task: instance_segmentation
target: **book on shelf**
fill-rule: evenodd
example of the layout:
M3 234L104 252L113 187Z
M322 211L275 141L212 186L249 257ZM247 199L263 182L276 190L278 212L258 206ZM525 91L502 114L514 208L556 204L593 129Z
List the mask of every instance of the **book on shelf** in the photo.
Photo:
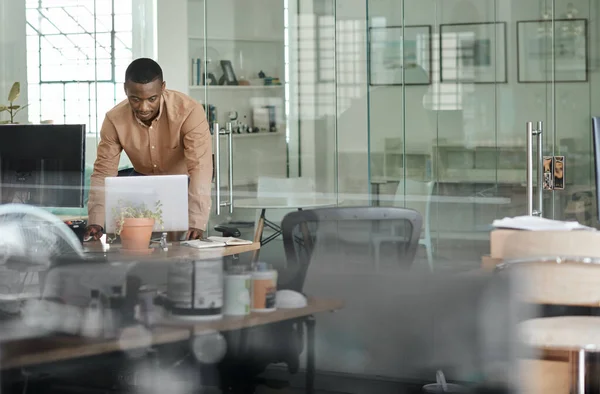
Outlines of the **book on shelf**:
M191 61L191 68L190 85L195 86L200 86L204 84L203 81L201 58L192 58Z

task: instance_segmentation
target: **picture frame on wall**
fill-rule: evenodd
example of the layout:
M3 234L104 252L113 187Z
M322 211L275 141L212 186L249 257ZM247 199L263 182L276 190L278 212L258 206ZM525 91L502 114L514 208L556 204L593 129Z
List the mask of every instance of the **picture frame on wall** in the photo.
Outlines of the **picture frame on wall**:
M374 86L417 85L430 85L432 80L432 55L431 50L432 29L430 25L414 25L410 26L369 27L369 85Z
M588 68L587 19L560 19L555 21L547 20L517 21L517 80L521 83L575 82L588 82Z
M506 22L483 22L476 23L440 24L440 82L484 84L489 83L508 83L507 40Z

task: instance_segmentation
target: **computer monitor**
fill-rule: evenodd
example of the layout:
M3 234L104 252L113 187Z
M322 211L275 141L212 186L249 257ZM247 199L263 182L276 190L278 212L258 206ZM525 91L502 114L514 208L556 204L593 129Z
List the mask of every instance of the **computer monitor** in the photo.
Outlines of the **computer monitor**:
M592 120L593 147L595 174L596 201L598 219L600 222L600 117L593 117Z
M157 201L161 201L163 225L155 224L154 231L158 232L163 231L168 232L187 231L189 227L188 214L188 175L164 175L162 176L139 176L109 177L105 179L105 228L107 233L114 234L116 227L116 221L114 217L114 209L119 207L119 203L136 205L145 204L150 210L154 207Z
M21 203L46 207L83 207L84 197L85 144L86 127L80 123L70 125L0 125L0 202L5 203Z

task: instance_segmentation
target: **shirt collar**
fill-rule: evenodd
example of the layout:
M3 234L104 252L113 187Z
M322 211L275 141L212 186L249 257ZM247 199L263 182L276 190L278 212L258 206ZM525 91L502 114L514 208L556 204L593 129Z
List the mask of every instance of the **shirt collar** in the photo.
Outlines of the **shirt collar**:
M162 94L161 93L160 100L160 104L158 116L153 120L152 124L156 123L159 121L164 110L164 99ZM139 119L137 117L134 112L133 115L138 124L142 126L143 127L148 128L149 126L147 125Z

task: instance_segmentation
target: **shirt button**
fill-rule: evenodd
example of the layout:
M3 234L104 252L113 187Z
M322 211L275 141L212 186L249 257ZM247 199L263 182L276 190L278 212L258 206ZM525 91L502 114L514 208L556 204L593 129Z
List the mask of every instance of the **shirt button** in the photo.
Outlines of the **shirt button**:
M152 166L155 168L158 166L155 164Z
M155 146L151 146L151 149L155 149Z

